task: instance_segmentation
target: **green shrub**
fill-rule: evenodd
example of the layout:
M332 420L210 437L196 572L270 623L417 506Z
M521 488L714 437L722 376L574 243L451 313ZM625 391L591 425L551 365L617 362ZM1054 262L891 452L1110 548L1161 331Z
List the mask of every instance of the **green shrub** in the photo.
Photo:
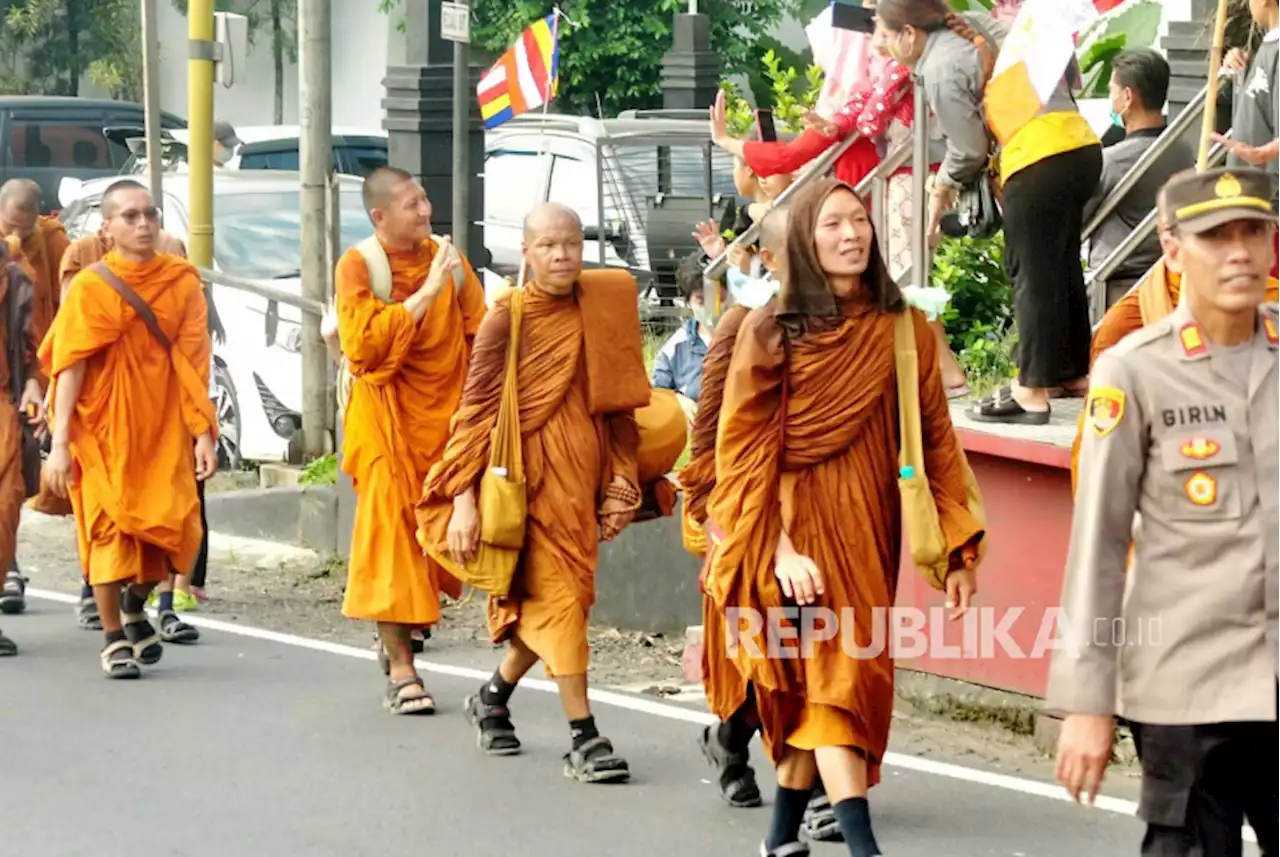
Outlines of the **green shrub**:
M1010 377L1015 370L1012 352L1016 339L1013 328L1012 303L1012 286L1005 272L1003 256L1004 248L1003 232L993 238L981 241L968 238L943 240L936 251L934 259L933 284L949 291L951 298L942 320L951 345L975 392L981 394L991 386Z

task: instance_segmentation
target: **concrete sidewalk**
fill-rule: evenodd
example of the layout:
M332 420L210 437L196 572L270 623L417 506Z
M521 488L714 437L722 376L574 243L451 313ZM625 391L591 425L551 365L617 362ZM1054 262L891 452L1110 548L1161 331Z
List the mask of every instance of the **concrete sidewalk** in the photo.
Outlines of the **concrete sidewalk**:
M494 857L521 855L693 855L744 857L757 854L771 809L733 810L722 804L694 743L706 711L615 693L595 704L597 723L632 765L632 783L593 787L565 779L560 768L569 737L558 701L540 678L516 691L511 707L526 752L514 758L485 758L461 712L461 701L485 673L467 667L423 667L441 710L435 717L394 717L378 705L384 681L369 651L200 620L204 639L195 647L167 647L164 659L137 682L109 682L97 666L101 635L77 629L66 597L33 592L26 615L5 618L4 631L20 645L20 656L0 662L0 729L7 739L0 788L7 801L2 853L32 857L175 855L182 857L257 857L419 854ZM877 834L885 853L897 857L1008 855L1128 857L1136 854L1143 828L1133 817L1036 795L1053 788L1023 780L992 786L989 774L967 780L938 775L922 765L891 765L871 798ZM773 783L757 745L755 752L762 788L771 800ZM814 856L847 854L842 845L816 845Z

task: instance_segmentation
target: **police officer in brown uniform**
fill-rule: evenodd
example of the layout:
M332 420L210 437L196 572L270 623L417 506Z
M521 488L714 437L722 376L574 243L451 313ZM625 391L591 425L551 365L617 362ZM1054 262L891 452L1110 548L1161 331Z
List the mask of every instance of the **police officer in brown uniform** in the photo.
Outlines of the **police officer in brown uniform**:
M1065 715L1057 757L1057 778L1077 801L1082 790L1092 803L1111 756L1116 716L1131 728L1144 772L1139 815L1148 825L1140 854L1161 857L1238 857L1242 852L1242 825L1247 818L1265 855L1277 856L1277 788L1280 748L1277 738L1280 515L1280 375L1277 368L1278 307L1261 303L1275 257L1276 222L1267 175L1253 170L1216 170L1176 175L1166 186L1170 231L1165 262L1182 276L1181 303L1171 315L1131 334L1099 357L1092 372L1062 607L1061 644L1054 653L1046 707Z

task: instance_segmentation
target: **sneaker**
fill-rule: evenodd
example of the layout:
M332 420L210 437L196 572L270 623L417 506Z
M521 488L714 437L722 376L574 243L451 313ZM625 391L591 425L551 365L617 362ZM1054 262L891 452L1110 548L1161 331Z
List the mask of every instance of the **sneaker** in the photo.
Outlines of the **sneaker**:
M175 612L193 612L199 610L199 604L195 597L190 593L179 590L175 590L173 594L173 605Z
M26 579L17 568L16 563L6 574L3 588L0 592L0 612L11 615L22 613L25 609L25 589Z

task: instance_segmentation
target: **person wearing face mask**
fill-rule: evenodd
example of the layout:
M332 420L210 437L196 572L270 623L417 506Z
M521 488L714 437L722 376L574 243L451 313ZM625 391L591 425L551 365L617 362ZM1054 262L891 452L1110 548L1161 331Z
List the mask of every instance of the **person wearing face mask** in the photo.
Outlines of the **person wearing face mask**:
M219 120L214 123L213 134L213 162L215 166L222 167L232 159L236 150L242 143L231 123L224 120Z
M1088 221L1131 169L1165 131L1164 109L1170 80L1170 66L1158 52L1148 49L1131 49L1121 53L1114 59L1110 88L1113 123L1126 131L1122 141L1104 150L1102 175L1097 187L1084 208L1084 221ZM1159 157L1091 236L1089 250L1089 267L1097 269L1156 206L1157 193L1170 177L1195 165L1195 152L1188 142L1180 140ZM1107 281L1107 305L1111 306L1133 287L1161 257L1160 236L1154 232L1136 248Z
M652 384L654 388L674 391L691 425L698 407L703 364L715 325L715 308L707 305L702 270L706 260L702 253L696 251L684 259L678 272L681 293L692 315L668 338L655 358L652 374ZM728 303L728 292L722 281L719 285L722 306Z

